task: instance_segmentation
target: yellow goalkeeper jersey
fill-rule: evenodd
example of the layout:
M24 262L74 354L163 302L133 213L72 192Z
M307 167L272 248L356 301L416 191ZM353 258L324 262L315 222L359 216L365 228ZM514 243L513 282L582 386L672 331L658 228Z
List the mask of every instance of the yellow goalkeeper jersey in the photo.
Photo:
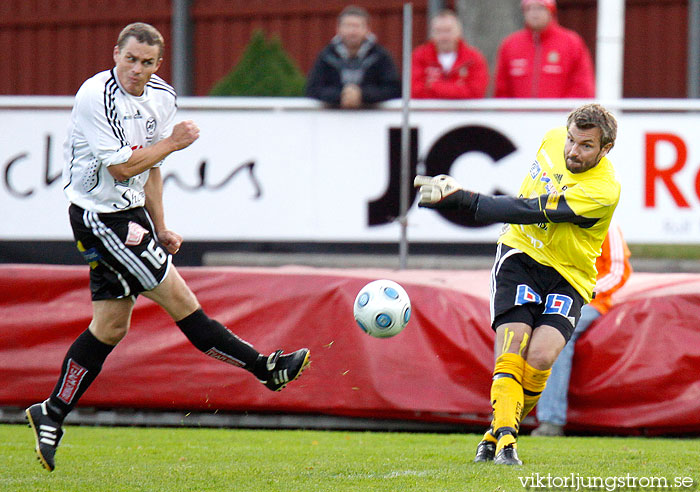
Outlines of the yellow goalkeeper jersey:
M564 155L564 148L567 136L567 128L561 127L549 131L542 141L535 160L520 187L519 196L523 198L534 198L547 194L544 213L549 221L538 224L508 224L498 241L526 253L537 262L555 268L589 303L596 283L596 260L599 255L614 211L619 201L621 187L616 177L614 169L607 157L603 157L596 166L580 174L573 174L567 170ZM555 218L557 211L561 212L563 208L570 209L576 220L572 222L561 222ZM546 212L552 211L551 218Z

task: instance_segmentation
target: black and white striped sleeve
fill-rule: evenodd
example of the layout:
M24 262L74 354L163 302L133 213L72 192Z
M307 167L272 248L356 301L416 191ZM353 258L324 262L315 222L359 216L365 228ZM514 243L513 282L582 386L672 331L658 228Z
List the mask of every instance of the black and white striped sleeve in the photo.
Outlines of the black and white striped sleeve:
M76 95L75 108L75 125L81 131L87 142L92 153L98 161L107 166L126 162L131 157L132 151L131 146L120 120L116 104L116 91L119 90L114 79L110 78L104 83L97 83L94 79L88 84L84 84Z

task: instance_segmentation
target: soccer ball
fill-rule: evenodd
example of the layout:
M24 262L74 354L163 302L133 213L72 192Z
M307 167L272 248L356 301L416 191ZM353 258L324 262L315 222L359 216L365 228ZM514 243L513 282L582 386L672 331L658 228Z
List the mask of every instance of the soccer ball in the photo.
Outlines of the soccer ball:
M406 291L397 283L390 280L383 279L371 282L362 288L355 299L354 308L354 318L363 331L374 337L383 338L395 336L405 328L411 316L411 303Z

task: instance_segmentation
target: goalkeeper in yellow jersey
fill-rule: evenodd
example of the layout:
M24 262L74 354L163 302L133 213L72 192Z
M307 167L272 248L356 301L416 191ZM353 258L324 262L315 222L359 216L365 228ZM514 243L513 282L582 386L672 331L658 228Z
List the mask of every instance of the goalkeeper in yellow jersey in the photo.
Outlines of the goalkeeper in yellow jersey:
M491 309L492 327L496 331L495 362L490 399L494 410L491 426L478 445L475 462L493 461L497 464L520 465L516 443L520 422L536 404L544 388L554 362L573 332L583 305L591 300L596 280L596 263L620 194L620 186L611 163L606 156L614 144L617 131L616 119L599 104L586 104L569 113L566 127L553 129L545 135L534 162L521 185L518 197L485 195L464 190L453 178L443 175L435 177L417 176L414 185L420 188L420 207L459 210L481 223L504 222L508 224L500 237L491 278Z

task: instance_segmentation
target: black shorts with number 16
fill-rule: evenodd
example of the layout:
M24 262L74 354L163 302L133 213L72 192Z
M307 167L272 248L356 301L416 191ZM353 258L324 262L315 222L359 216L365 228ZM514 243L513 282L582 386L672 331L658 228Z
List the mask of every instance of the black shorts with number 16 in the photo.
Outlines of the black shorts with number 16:
M151 219L146 210L142 207L111 213L98 213L85 210L73 203L69 209L70 220L77 246L86 261L91 266L90 275L90 284L92 300L117 299L136 295L142 292L155 289L165 277L171 262L171 256L158 242Z

